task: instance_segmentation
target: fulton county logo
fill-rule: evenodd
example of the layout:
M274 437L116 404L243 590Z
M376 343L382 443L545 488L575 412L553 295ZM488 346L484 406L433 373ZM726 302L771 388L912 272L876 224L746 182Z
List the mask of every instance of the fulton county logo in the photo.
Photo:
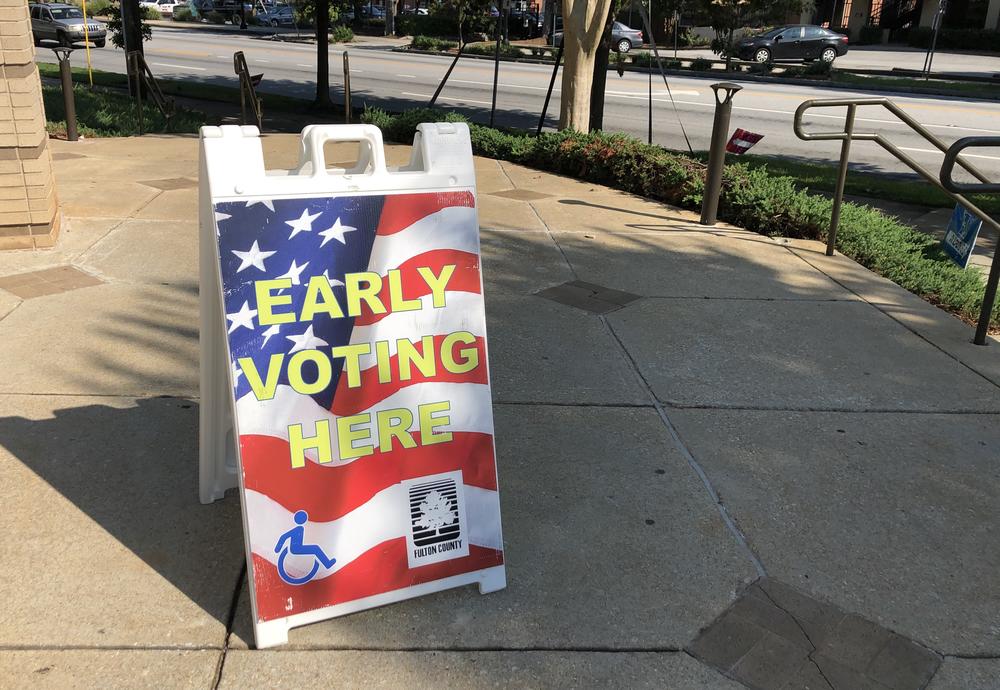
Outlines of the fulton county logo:
M410 524L408 543L410 567L418 566L464 556L469 553L464 524L464 499L460 473L450 473L432 478L425 477L414 480L407 487Z

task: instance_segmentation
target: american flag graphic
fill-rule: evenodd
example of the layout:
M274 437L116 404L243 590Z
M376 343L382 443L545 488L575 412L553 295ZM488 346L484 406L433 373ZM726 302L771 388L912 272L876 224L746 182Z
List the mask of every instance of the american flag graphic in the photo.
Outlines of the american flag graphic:
M482 289L475 198L469 190L451 192L349 196L221 202L214 205L235 404L257 618L263 622L503 564ZM422 336L433 336L438 367L432 377L415 371L411 380L380 381L375 355L362 356L361 386L348 387L341 360L334 360L331 385L310 396L293 391L283 366L273 398L258 401L237 361L250 357L263 378L273 355L316 349L328 355L333 346L389 340L394 362L396 340L406 338L419 345ZM328 420L335 430L337 417L397 408L417 409L420 404L447 400L450 404L449 423L435 430L452 432L451 442L406 448L399 444L350 461L339 458L337 440L332 441L333 462L319 465L315 451L307 451L305 467L292 469L287 426L301 423L305 434L312 435L317 420ZM310 278L323 275L343 305L346 274L370 271L386 277L391 269L399 269L404 298L422 300L421 310L392 313L388 294L383 295L388 313L336 318L321 313L308 322L260 325L254 282L267 279L290 278L292 303L280 310L300 314ZM301 584L292 584L279 574L276 546L296 523L292 520L300 510L308 514L300 541L317 546L335 563ZM458 330L474 334L480 365L464 374L449 373L440 363L442 338ZM415 524L455 529L460 501L465 524L458 526L462 548L452 544L424 563L412 552ZM439 480L454 477L455 492L440 492L421 504L430 515L415 521L409 486ZM426 266L437 275L448 265L455 266L443 308L433 308L432 294L416 269ZM294 576L309 576L314 559L293 555L282 566ZM317 380L316 363L307 362L302 370L305 381ZM419 440L416 421L410 431Z

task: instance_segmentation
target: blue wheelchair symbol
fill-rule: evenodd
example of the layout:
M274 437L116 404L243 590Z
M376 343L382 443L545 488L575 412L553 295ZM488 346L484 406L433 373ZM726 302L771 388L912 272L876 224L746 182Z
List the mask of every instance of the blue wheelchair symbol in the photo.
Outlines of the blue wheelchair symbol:
M294 514L293 519L296 525L281 536L273 551L280 554L277 563L278 575L287 583L294 585L299 585L307 583L315 577L321 565L326 568L330 568L336 563L336 559L328 557L319 545L303 543L304 530L303 526L308 519L308 515L304 510L299 510ZM284 563L288 554L304 556L313 556L314 560L307 574L297 578L290 575L285 571Z

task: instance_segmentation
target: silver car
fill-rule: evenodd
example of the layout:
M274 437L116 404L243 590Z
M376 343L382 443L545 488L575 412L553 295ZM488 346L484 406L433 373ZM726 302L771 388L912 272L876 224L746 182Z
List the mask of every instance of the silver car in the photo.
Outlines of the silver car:
M88 17L84 29L84 18L80 9L73 5L52 3L54 4L29 4L34 42L38 46L42 40L53 40L66 47L72 47L75 42L81 42L89 39L98 49L106 45L106 30L104 24Z
M643 36L642 31L629 27L618 21L614 21L612 25L612 47L616 52L623 53L629 52L634 47L643 45ZM553 37L553 45L558 46L562 43L563 38L562 23L561 17L557 17L556 22L556 31Z

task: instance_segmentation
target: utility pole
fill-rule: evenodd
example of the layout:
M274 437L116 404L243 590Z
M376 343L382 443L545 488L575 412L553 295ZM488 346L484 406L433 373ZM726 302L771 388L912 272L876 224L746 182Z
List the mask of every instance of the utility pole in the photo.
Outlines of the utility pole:
M120 7L122 30L122 38L124 42L124 51L126 56L131 52L137 51L143 54L143 46L141 22L142 10L137 0L121 0ZM134 71L134 63L127 60L126 68L131 95L135 97L140 86L140 75Z

